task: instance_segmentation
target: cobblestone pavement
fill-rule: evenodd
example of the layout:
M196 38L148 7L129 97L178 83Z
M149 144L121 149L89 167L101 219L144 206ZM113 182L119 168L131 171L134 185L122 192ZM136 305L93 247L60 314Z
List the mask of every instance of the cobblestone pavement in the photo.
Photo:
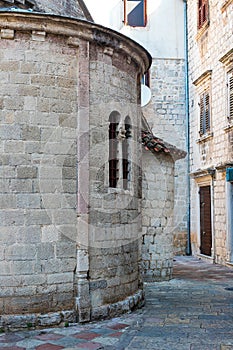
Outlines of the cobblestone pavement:
M55 350L66 349L121 350L125 349L130 350L134 349L179 350L228 350L233 349L233 269L217 265L213 265L191 257L176 257L174 264L174 280L167 282L146 284L146 294L147 302L144 308L135 312L111 320L83 325L75 325L65 328L53 328L40 330L12 332L0 335L0 350L6 349L15 350Z

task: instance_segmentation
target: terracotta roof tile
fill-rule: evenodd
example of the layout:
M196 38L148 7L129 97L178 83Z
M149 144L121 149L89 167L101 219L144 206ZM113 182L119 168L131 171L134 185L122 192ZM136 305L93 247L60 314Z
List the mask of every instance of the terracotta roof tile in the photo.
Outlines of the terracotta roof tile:
M145 150L149 150L154 153L163 153L172 157L174 161L185 157L187 153L187 152L184 151L179 149L173 145L170 144L157 137L151 132L142 130L142 143L144 146Z

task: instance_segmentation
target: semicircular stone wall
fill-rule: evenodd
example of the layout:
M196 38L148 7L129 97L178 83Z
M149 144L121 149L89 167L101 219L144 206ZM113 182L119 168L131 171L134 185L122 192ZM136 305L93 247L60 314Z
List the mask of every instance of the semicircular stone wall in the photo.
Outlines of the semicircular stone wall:
M108 29L86 22L53 16L8 12L0 14L0 137L0 282L0 328L55 325L62 322L77 321L82 322L115 315L130 310L143 303L143 293L139 272L141 219L140 212L140 146L138 142L140 131L140 77L149 66L150 58L147 52L131 40ZM116 138L118 166L117 172L118 182L116 188L109 187L109 117L113 111L119 116L119 128ZM126 136L126 129L130 131L130 137ZM124 124L129 119L132 125Z

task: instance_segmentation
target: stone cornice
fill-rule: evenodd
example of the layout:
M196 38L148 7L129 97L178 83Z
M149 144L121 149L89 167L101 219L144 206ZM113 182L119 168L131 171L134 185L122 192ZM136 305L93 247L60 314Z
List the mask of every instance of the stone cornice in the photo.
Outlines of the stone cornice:
M228 51L225 55L220 58L219 61L227 67L228 66L232 65L233 63L233 47L232 49Z
M31 31L44 32L47 34L52 34L65 36L70 42L75 41L77 42L77 39L81 39L104 46L111 47L114 51L124 54L129 57L129 61L133 60L141 69L140 70L142 74L149 69L152 59L149 53L140 45L131 39L122 34L108 28L87 21L58 16L35 13L24 13L16 12L18 13L0 12L0 30L3 29L25 32Z
M198 178L207 176L211 176L211 177L215 175L215 168L213 167L208 167L210 168L202 169L198 169L195 171L189 174L191 178Z
M196 87L197 86L204 82L205 81L209 80L211 79L212 71L213 70L208 70L206 71L197 78L193 83Z

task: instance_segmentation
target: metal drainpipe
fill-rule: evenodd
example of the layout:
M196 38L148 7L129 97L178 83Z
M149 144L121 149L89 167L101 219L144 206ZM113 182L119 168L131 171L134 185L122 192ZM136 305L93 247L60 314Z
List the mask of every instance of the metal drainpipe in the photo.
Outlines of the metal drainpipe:
M189 159L190 153L190 138L189 115L189 83L188 74L189 70L188 63L188 36L187 15L187 0L183 0L184 2L184 40L185 62L185 97L186 119L186 145L188 154L187 169L188 175L187 173L188 193L188 197L187 218L187 247L186 252L187 256L192 254L191 250L190 219L190 180L189 176L190 170L190 157Z

